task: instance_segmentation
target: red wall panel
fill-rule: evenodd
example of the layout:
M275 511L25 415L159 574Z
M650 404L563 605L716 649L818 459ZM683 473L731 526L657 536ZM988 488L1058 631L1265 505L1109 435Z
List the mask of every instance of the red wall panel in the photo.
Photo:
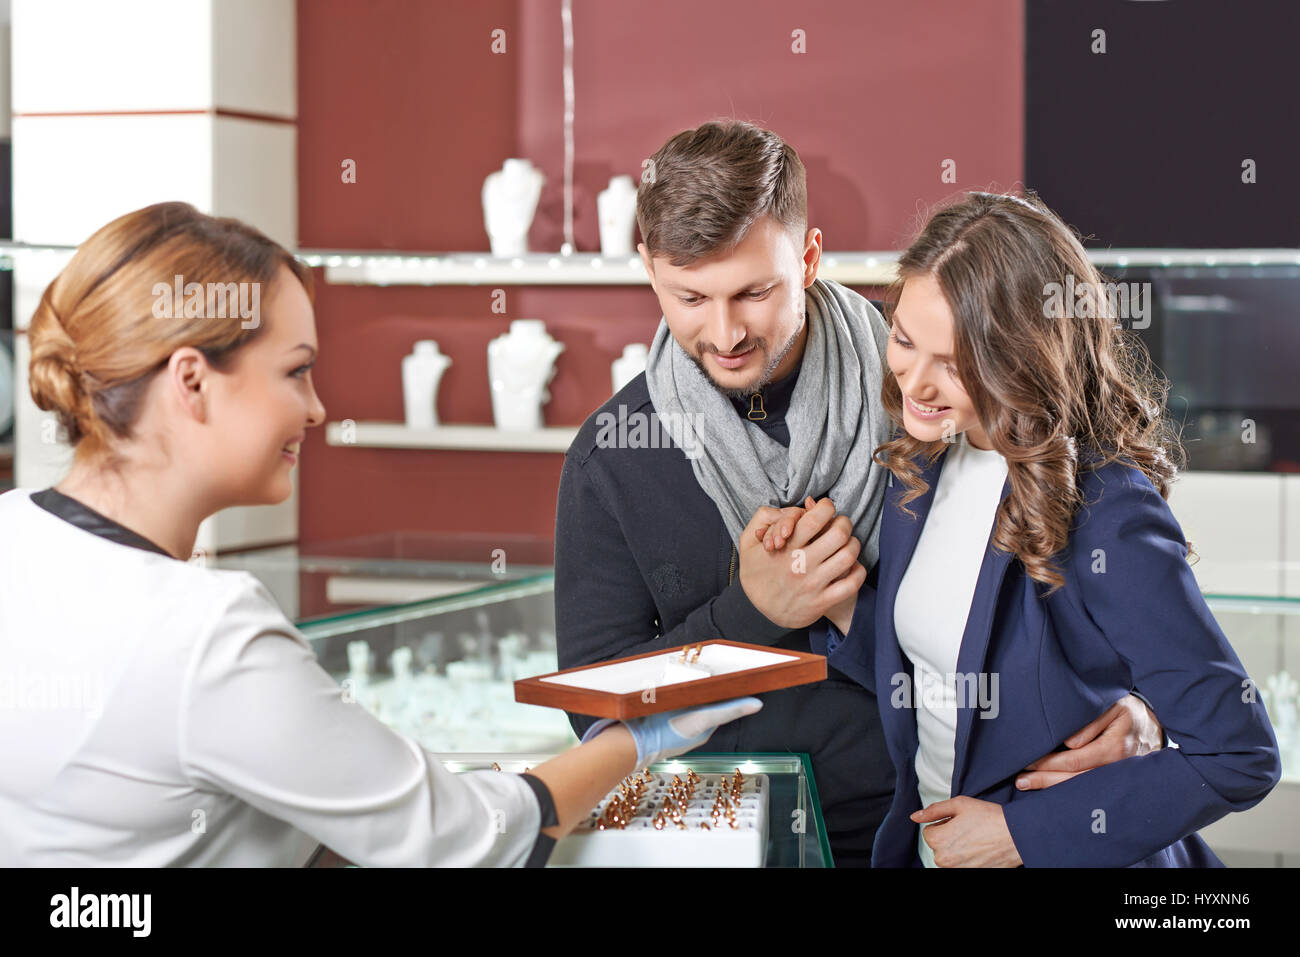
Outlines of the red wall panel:
M598 248L594 198L614 173L638 174L641 162L675 132L717 116L734 116L772 127L796 147L808 168L810 219L825 231L827 249L890 249L905 246L925 205L963 189L1013 186L1023 175L1023 10L1021 0L824 0L794 4L772 0L661 0L653 5L619 0L574 0L576 114L575 229L579 250ZM549 177L531 235L533 250L557 250L563 234L560 0L449 2L426 0L299 0L299 237L303 248L486 250L480 200L481 181L508 156L527 156ZM627 342L649 342L660 316L649 287L507 287L507 314L492 314L489 288L328 287L318 272L317 321L322 350L314 377L330 419L401 419L400 359L418 338L435 338L454 362L439 390L443 422L491 422L485 346L516 317L541 318L564 345L544 417L549 425L577 425L610 394L609 364ZM562 459L559 454L410 451L327 447L322 430L312 430L301 466L301 540L306 543L393 529L553 536L555 492ZM491 53L491 30L506 30L507 54ZM340 162L357 160L357 183L341 183ZM956 160L957 184L940 180L943 160ZM807 53L791 52L794 30L804 30Z

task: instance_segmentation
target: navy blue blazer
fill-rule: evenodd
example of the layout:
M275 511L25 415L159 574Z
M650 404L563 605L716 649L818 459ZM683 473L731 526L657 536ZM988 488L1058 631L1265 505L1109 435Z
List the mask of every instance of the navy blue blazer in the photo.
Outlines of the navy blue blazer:
M1055 558L1066 584L1049 598L1018 559L993 547L991 531L961 643L957 671L973 682L983 673L987 695L959 695L952 793L999 803L1025 866L1223 866L1195 831L1228 814L1255 806L1281 778L1277 741L1258 695L1203 598L1188 563L1184 536L1167 504L1143 472L1115 462L1078 477L1083 501L1066 546ZM848 637L824 620L809 631L813 648L876 694L897 783L894 800L875 838L872 866L922 866L917 851L918 827L908 816L921 807L915 766L918 738L912 691L913 666L899 645L894 626L895 596L922 531L947 451L922 473L929 490L910 504L915 520L899 510L903 484L893 480L884 500L878 569L860 593ZM1064 746L1063 741L1134 689L1149 702L1175 746L1091 770L1044 790L1018 791L1013 780L1029 763Z

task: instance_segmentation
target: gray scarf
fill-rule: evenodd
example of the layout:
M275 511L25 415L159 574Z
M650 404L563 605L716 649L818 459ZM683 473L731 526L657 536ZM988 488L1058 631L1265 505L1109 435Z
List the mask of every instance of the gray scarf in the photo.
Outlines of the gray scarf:
M717 505L732 540L737 542L758 507L800 505L806 496L831 498L838 511L852 518L855 536L863 543L859 559L868 570L877 562L880 515L888 472L871 461L874 449L891 438L893 426L880 401L888 327L883 317L865 298L832 281L818 279L805 291L808 336L786 419L791 440L788 449L743 417L674 339L662 319L649 352L646 376L649 393L658 417L680 448L698 450L691 458L696 479Z

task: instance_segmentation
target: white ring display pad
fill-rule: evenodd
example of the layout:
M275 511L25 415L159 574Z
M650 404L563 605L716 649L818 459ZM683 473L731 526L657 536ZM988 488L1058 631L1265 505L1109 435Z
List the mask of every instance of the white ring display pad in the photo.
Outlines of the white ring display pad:
M794 656L721 644L705 644L697 658L689 663L682 663L680 650L650 657L632 659L570 673L544 677L540 681L616 694L625 694L702 678L746 671L752 669L796 660Z
M762 867L766 857L769 788L768 775L758 774L743 779L733 827L724 819L714 826L711 810L720 780L727 775L703 774L695 794L688 801L681 828L670 822L662 829L656 829L652 821L667 791L673 775L658 771L638 810L624 828L598 829L597 822L617 789L612 790L590 815L554 846L547 867ZM706 830L700 826L706 822L711 826Z

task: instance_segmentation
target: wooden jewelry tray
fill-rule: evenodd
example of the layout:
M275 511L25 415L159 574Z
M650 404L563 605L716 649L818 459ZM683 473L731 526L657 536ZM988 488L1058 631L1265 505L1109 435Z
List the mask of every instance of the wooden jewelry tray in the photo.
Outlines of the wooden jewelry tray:
M721 701L823 680L827 673L825 656L718 639L569 669L515 681L515 698L518 702L562 709L572 713L620 720Z

